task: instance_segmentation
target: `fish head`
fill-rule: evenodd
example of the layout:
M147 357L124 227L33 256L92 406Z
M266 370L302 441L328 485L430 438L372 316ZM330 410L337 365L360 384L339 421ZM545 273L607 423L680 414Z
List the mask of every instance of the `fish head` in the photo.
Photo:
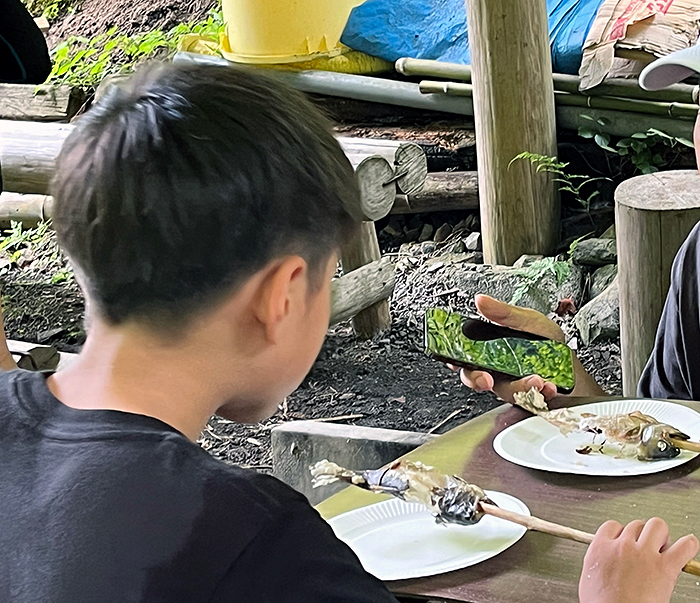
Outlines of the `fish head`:
M680 454L680 450L674 443L671 437L672 435L681 439L688 439L688 436L668 425L662 424L650 425L643 429L640 443L638 448L639 452L638 457L643 460L656 460L671 459L676 457Z

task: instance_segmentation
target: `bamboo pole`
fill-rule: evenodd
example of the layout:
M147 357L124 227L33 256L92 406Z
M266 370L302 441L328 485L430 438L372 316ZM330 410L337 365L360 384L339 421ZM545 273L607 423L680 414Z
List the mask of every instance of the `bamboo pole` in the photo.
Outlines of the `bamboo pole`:
M694 104L654 101L606 96L588 96L583 94L566 92L555 90L555 103L560 106L574 106L667 116L682 119L695 120L698 112L698 106ZM473 97L473 86L469 84L453 82L423 81L419 85L421 92L425 94L445 94L454 96Z
M559 204L556 186L549 174L539 172L526 162L511 163L514 157L525 151L550 156L557 156L555 112L551 62L545 0L467 0L472 58L480 205L481 209L485 262L495 264L511 264L524 254L552 255L556 247L559 230Z
M554 89L558 91L583 94L590 96L610 96L692 104L697 104L700 87L683 84L672 85L662 90L648 91L641 88L636 79L611 78L598 86L580 92L580 76L556 73L552 75ZM471 66L435 61L406 58L401 58L396 63L396 69L399 73L409 76L436 77L467 82L471 82L472 76Z

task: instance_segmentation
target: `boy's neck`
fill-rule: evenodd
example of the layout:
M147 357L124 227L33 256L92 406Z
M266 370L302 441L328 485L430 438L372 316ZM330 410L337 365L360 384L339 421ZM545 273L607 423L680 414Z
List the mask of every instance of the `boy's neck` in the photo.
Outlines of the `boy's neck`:
M78 359L69 368L49 377L48 386L53 395L70 408L85 410L114 410L145 415L161 420L194 441L198 438L207 421L216 411L226 393L216 377L216 350L206 349L195 341L167 345L134 329L113 329L100 323L91 325L90 333ZM234 371L229 365L227 372L229 379Z

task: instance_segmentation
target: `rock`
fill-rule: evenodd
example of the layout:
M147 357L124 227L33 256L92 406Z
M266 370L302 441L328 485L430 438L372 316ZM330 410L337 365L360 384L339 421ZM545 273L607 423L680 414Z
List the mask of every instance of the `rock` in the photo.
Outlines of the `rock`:
M457 254L466 252L466 247L463 241L460 239L455 242L447 248L448 253L453 253Z
M421 232L421 230L417 228L412 228L414 229L407 230L405 234L405 240L408 242L414 242L418 240L420 236Z
M478 229L480 225L478 216L475 214L471 214L466 220L465 224L467 229L470 230L476 230Z
M421 242L420 248L421 254L429 254L435 251L436 249L436 243L432 241L426 241L422 243Z
M601 235L600 239L616 239L616 227L614 223Z
M617 263L617 248L615 239L589 239L587 240L579 241L575 246L571 255L572 259L575 263L583 265L598 266Z
M422 228L418 240L420 242L424 242L430 240L434 232L434 228L431 224L425 223Z
M454 226L453 232L459 232L463 231L467 229L467 219L463 219Z
M618 273L618 268L616 264L610 264L599 268L594 272L591 278L590 291L590 299L593 300L605 291L612 283Z
M434 240L438 243L445 241L452 233L452 228L449 224L445 223L439 227L435 233Z
M525 268L529 266L536 261L543 259L545 257L542 255L527 255L527 254L520 257L513 265L514 268Z
M602 293L583 307L576 316L575 322L581 337L581 341L586 345L606 339L613 339L619 337L620 331L619 298L618 280L616 276L609 287Z
M481 251L482 247L481 234L477 232L473 232L463 240L468 251Z
M477 265L484 258L479 252L469 254L448 254L433 258L415 270L407 281L398 284L392 299L392 308L397 308L397 314L408 312L418 324L425 309L434 303L433 293L438 285L443 288L458 289L458 294L450 300L455 310L463 312L473 310L470 305L476 294L483 293L509 303L519 288L524 289L517 305L535 309L546 314L553 312L563 298L572 297L577 307L581 305L584 291L582 269L575 265L561 263L568 266L569 274L560 287L552 270L545 271L537 278L533 279L523 275L523 270L505 266Z
M397 229L391 224L389 224L383 229L385 233L393 237L400 237L403 235L403 231L401 229Z
M408 222L408 229L421 229L423 224L422 218L418 215L413 215Z

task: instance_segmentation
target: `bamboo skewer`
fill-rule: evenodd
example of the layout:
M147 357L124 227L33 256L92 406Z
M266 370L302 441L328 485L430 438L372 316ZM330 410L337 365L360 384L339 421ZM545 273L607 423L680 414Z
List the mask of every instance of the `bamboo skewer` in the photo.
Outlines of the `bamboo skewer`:
M551 522L540 519L536 517L523 515L518 513L506 510L496 506L482 502L478 504L484 513L522 526L532 531L536 531L549 534L558 537L586 544L590 544L594 538L594 534L589 533ZM695 576L700 576L700 562L692 559L683 569L684 572L691 574Z
M692 441L685 440L678 438L672 436L673 444L678 448L694 452L700 452L700 443Z

